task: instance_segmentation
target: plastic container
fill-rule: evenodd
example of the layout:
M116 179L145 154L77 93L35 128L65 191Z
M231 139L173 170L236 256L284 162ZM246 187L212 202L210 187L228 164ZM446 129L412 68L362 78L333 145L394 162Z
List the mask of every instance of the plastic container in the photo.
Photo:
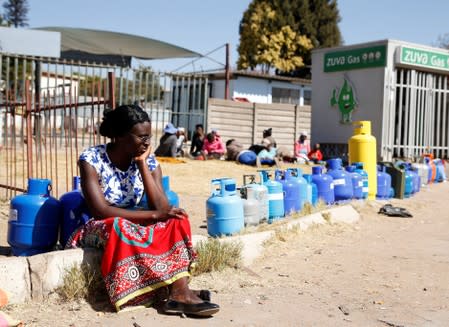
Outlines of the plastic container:
M230 235L237 233L244 227L244 211L242 199L237 195L236 188L236 184L234 180L230 178L220 178L211 180L211 195L206 202L207 230L209 235L215 237L215 236Z
M62 219L61 228L60 232L59 239L60 244L64 247L72 234L77 228L85 224L91 217L90 213L84 198L81 192L80 181L80 176L74 176L73 179L72 191L66 193L61 196L59 200L61 204L62 210Z
M376 196L377 199L389 199L391 196L391 177L386 171L386 167L384 166L378 165L377 180L377 191L378 189Z
M284 197L282 184L279 182L271 179L273 174L265 170L261 171L263 184L267 187L268 191L269 207L269 212L268 223L272 223L273 221L278 220L283 218L285 214L284 207Z
M290 215L301 210L300 188L300 184L298 183L297 179L291 176L291 171L285 170L276 170L275 175L275 179L282 184L282 188L284 193L284 211L285 215Z
M354 135L348 140L349 162L350 164L362 161L364 169L368 175L368 185L369 189L368 194L368 199L375 199L377 188L377 156L376 141L375 137L371 135L371 121L359 121L353 123L354 127Z
M244 226L255 226L259 224L261 220L261 208L259 202L255 197L253 193L254 193L254 189L250 188L240 188L241 197L243 202L244 216Z
M355 168L355 170L354 171L362 176L362 185L363 183L362 190L362 197L363 199L367 199L368 198L369 186L368 173L364 170L362 162L356 162L352 164Z
M179 198L177 194L178 193L176 193L170 189L170 181L169 176L163 176L162 179L162 183L163 189L167 197L168 201L170 205L175 207L179 207Z
M405 196L405 170L401 168L397 167L391 162L380 162L381 165L385 167L386 171L391 177L391 184L394 191L394 197L396 198L403 199Z
M61 217L61 205L59 201L50 195L51 187L51 181L48 179L30 179L28 181L28 192L15 197L11 200L10 207L10 213L9 217L7 239L12 250L12 254L16 256L29 256L46 252L52 250L58 241L58 234Z
M287 169L290 173L292 177L296 180L299 185L299 193L300 205L300 209L301 211L307 198L307 192L308 184L304 177L303 176L302 171L301 169L296 167L297 168L289 168Z
M243 175L243 188L250 189L252 190L247 192L247 198L251 198L255 199L259 202L260 210L260 221L268 220L269 214L269 203L268 190L266 186L262 184L263 180L261 172L259 173L260 179L260 183L256 183L256 175Z
M315 206L316 206L318 199L318 190L316 185L312 180L312 175L310 174L304 174L303 176L304 178L307 182L308 183L307 188L307 197L306 204L307 202Z
M350 174L345 171L342 167L342 160L339 158L334 158L327 161L329 168L327 172L328 175L332 176L333 180L334 188L335 202L342 202L347 201L352 199L353 195L353 191L352 178Z
M346 166L346 170L351 177L352 184L353 190L353 198L356 199L362 199L366 198L368 193L368 188L366 188L366 192L365 198L363 192L364 188L364 179L361 174L357 173L355 170L355 166L353 165L348 165L350 166ZM368 182L367 176L366 175L365 181L366 179L366 185Z
M313 166L312 169L312 179L313 183L317 185L317 190L318 200L320 199L327 204L333 204L335 201L334 187L333 180L332 176L322 173L322 166Z

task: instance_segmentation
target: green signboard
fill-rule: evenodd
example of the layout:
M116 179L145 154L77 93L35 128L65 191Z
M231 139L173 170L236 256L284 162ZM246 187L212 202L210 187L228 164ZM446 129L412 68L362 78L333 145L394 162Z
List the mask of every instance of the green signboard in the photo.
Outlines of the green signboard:
M413 48L402 46L400 49L400 53L398 63L435 69L440 70L449 71L449 54L445 53L430 51L421 49Z
M376 67L384 67L386 64L386 45L381 45L379 46L361 48L343 51L329 52L324 55L324 72L333 72Z

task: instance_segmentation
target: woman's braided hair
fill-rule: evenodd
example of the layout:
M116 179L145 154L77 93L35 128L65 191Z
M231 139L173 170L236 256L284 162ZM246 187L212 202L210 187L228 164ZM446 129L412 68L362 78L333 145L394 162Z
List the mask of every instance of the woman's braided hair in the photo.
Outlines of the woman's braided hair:
M149 117L147 113L139 106L135 105L123 105L113 109L105 109L103 115L103 119L100 126L99 131L100 135L110 138L114 138L119 136L123 136L131 130L135 124L140 123L147 122L151 122Z

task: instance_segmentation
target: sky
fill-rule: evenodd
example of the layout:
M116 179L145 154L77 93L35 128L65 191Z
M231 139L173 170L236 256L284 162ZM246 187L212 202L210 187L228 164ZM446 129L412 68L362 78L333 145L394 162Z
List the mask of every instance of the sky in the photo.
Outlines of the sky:
M239 40L239 23L251 0L128 0L28 0L29 5L28 22L30 28L36 27L53 26L75 27L106 30L139 35L173 44L203 54L210 53L211 60L205 58L199 59L169 59L149 61L137 61L137 63L151 66L154 70L165 71L200 71L223 68L225 63L225 44L230 43L230 67L235 68L238 56L237 51ZM393 39L426 45L437 45L439 37L449 32L449 26L447 16L449 12L449 0L337 0L341 19L339 26L345 45L388 39Z

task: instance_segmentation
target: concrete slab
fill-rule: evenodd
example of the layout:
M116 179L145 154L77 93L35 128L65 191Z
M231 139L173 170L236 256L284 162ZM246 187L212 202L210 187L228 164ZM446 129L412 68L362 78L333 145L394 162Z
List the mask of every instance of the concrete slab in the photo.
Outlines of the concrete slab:
M102 251L95 249L85 248L87 249L71 249L60 251L54 251L39 255L28 257L30 275L32 284L31 297L34 300L40 300L46 297L58 287L62 285L65 272L75 265L80 266L85 263L91 265L95 268L100 269L100 264L102 255Z
M7 257L5 258L0 258L0 288L7 292L10 304L16 304L25 302L31 300L31 284L27 258L25 257Z
M328 215L329 222L334 223L343 223L352 224L359 220L360 218L360 214L350 205L344 205L346 206L339 207L335 207L321 212L322 215Z

